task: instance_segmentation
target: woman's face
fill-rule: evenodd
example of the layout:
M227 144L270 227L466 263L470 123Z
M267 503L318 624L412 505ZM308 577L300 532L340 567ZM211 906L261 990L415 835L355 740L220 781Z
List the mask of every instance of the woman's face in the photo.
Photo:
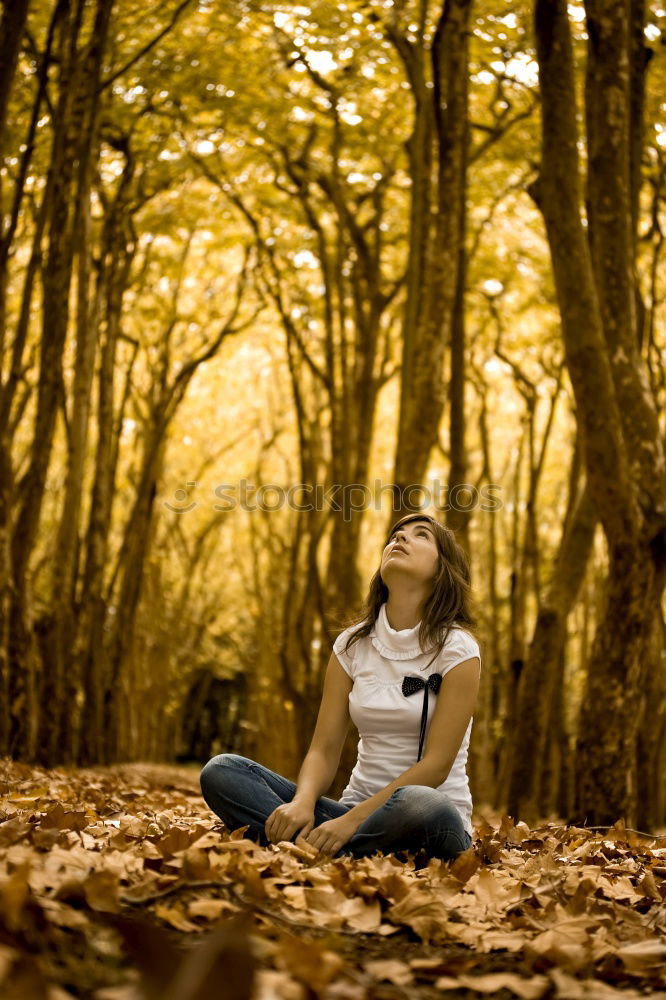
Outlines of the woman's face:
M393 534L383 552L380 571L383 580L390 591L392 583L401 579L415 583L427 583L433 580L438 567L439 554L433 528L428 521L412 521L400 526Z

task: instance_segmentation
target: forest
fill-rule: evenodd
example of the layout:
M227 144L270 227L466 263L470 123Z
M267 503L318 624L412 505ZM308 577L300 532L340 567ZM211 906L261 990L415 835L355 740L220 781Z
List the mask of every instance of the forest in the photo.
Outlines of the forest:
M406 512L425 510L453 530L468 556L482 668L467 768L483 838L502 815L501 843L517 843L546 821L657 839L666 836L666 349L666 11L659 0L158 0L3 0L0 24L0 735L4 793L25 805L16 780L46 791L49 774L176 764L192 774L216 753L243 754L294 780L311 740L333 642L361 605L391 526ZM356 760L358 733L350 729L330 796L338 797ZM0 814L0 846L15 844L14 826L18 812ZM664 902L651 874L652 899Z

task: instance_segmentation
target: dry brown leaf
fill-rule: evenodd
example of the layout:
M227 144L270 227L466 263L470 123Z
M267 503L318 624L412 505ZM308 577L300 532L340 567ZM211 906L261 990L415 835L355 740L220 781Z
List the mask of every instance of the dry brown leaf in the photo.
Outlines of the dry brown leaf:
M425 943L444 941L447 936L449 909L445 904L429 893L419 888L415 887L398 903L388 909L385 913L385 917L396 923L408 925Z
M555 967L548 971L548 976L555 987L555 1000L641 1000L643 995L632 989L618 989L609 984L601 982L596 979L577 979L561 969ZM655 994L650 994L654 998Z
M208 920L215 921L219 920L224 915L233 915L240 912L239 907L230 902L225 900L204 898L195 900L188 903L187 910L190 917L203 917Z
M118 896L118 878L111 870L101 870L93 873L84 880L83 885L86 900L93 910L103 911L116 913L120 911L120 906Z
M521 899L521 885L500 871L492 871L488 869L481 869L477 875L471 877L466 887L470 888L487 913L504 911L511 904Z
M307 994L306 986L293 980L288 972L275 970L262 970L258 971L255 982L255 990L252 1000L306 1000Z
M15 817L0 824L0 848L9 846L19 841L28 833L33 829L31 824L17 817Z
M327 948L319 942L295 937L291 935L284 935L280 941L280 950L276 955L276 961L279 967L289 971L295 979L317 994L321 992L333 981L344 966L344 961L339 955Z
M188 920L178 908L158 903L156 903L154 911L155 915L168 924L178 930L186 932L197 931L197 925Z
M591 959L591 951L592 941L589 933L595 926L595 922L584 915L565 919L528 941L525 946L526 955L537 957L545 957L571 971L576 971L584 967Z
M10 878L0 884L0 907L5 925L10 932L18 931L22 927L25 907L31 892L27 877L30 867L30 862L26 861L21 867L16 870Z
M345 921L348 926L357 931L368 933L376 931L380 925L382 920L381 908L378 899L367 903L362 897L344 899L337 907L337 912Z
M66 811L60 802L56 802L45 814L41 819L39 824L42 829L48 829L52 828L64 831L76 831L84 829L88 825L90 821L85 811Z
M438 978L435 982L435 988L443 990L454 989L469 989L484 995L495 993L502 989L507 989L523 1000L539 1000L549 988L548 977L539 975L526 979L516 974L499 972L476 976L470 975L461 975L457 977L443 976Z
M392 983L399 986L410 986L414 981L414 976L409 964L397 959L384 959L365 962L363 967L372 977L378 980L387 980Z
M644 969L657 965L666 971L666 938L651 938L621 947L617 950L617 954L627 969L633 972L639 972Z

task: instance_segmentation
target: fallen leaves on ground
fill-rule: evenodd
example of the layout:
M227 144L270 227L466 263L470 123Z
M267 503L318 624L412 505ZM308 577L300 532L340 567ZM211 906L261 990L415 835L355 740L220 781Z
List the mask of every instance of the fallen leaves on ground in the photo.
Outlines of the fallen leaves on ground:
M580 1000L666 996L666 837L648 838L626 829L622 821L602 833L550 822L532 829L505 816L496 824L479 819L473 845L453 862L434 860L419 868L413 854L333 859L316 854L304 841L261 846L243 836L247 827L228 832L201 799L196 769L152 765L46 770L3 759L0 765L0 994L6 1000L67 1000L71 997L114 1000L290 1000L448 996Z

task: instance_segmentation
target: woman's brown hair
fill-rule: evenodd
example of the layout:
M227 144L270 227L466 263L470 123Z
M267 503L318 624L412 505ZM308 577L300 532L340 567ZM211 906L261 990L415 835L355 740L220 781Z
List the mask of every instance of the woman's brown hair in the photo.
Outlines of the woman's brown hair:
M451 628L455 625L474 626L475 621L471 607L471 581L469 563L466 553L457 540L454 531L441 524L429 514L411 514L400 518L389 530L385 546L401 526L414 521L427 521L433 529L439 555L439 561L431 592L425 603L418 636L421 649L426 652L436 647L436 652L430 663L434 660L445 646ZM382 605L388 599L389 591L378 569L370 581L368 592L359 615L346 625L355 629L345 642L345 653L354 642L371 634Z

